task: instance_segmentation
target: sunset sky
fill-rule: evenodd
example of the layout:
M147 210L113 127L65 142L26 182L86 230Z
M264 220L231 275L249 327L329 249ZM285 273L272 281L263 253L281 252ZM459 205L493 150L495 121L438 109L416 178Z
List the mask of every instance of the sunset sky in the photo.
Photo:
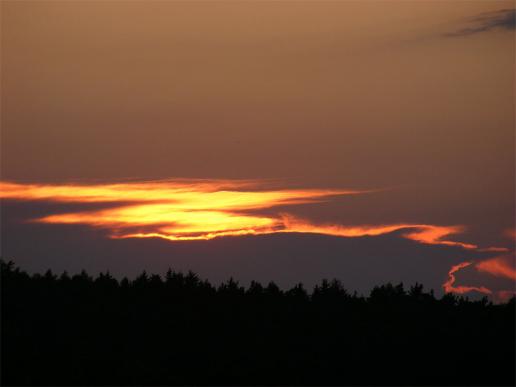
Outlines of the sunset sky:
M131 276L142 270L163 273L168 267L193 271L216 282L226 279L274 281L285 287L301 281L309 286L323 278L340 278L348 289L366 292L371 286L389 281L420 282L435 290L502 299L515 290L515 13L513 1L41 1L1 1L1 141L2 255L30 271L104 271Z

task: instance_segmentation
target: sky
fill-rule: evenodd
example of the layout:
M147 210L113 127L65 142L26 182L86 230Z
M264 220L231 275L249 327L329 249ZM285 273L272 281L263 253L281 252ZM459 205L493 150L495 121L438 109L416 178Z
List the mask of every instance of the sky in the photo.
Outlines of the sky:
M373 285L389 281L420 282L435 290L502 299L515 290L515 78L515 14L513 1L135 1L3 1L1 5L1 254L28 270L110 271L118 275L134 275L139 271L162 272L169 267L195 271L214 282L226 279L276 281L285 287L301 281L309 285L325 278L340 278L348 288L365 292Z

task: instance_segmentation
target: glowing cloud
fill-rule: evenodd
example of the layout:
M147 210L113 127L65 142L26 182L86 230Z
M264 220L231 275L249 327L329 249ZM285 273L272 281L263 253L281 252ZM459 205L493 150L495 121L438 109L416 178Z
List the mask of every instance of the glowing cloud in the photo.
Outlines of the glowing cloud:
M512 297L516 296L516 289L493 291L485 287L461 286L455 286L456 278L454 274L460 270L470 266L474 263L470 262L463 262L459 264L452 266L448 274L448 280L442 285L445 292L450 293L463 294L476 291L488 295L492 295L493 299L498 302L506 302ZM514 259L514 256L508 255L491 258L477 263L474 266L478 271L487 273L495 276L507 278L512 280L516 280L516 271Z
M280 233L313 233L344 237L376 236L400 231L400 236L421 244L449 246L478 251L508 251L504 248L490 247L481 249L475 244L449 240L451 236L463 233L466 229L460 225L447 226L418 223L403 223L372 225L359 225L317 224L283 212L274 213L274 208L326 201L335 196L363 194L372 191L304 189L270 189L270 182L261 180L234 181L228 180L167 180L163 181L133 182L110 184L24 184L0 182L0 198L25 201L38 200L68 203L109 203L109 208L81 210L65 213L54 213L31 221L40 223L59 224L82 224L105 229L110 238L161 238L173 241L196 240L207 240L219 237ZM475 265L477 270L497 276L516 279L516 271L510 257L502 256L480 262ZM443 285L444 291L462 294L475 291L485 294L492 294L491 290L484 287L456 286L454 273L473 264L464 262L452 267L448 273L448 279ZM499 297L508 297L505 293Z
M460 242L445 240L442 238L464 232L464 226L440 226L424 224L402 224L380 225L350 226L332 225L315 225L307 221L300 220L286 214L283 218L285 226L285 231L296 232L317 233L338 236L349 237L376 236L402 230L408 230L403 235L403 237L425 244L453 246L457 246L467 249L478 249L477 245ZM507 249L501 248L503 252Z
M455 273L464 268L470 266L473 262L463 262L459 264L452 266L448 273L448 280L442 285L445 292L450 293L463 294L474 291L485 294L492 294L491 290L483 286L479 287L465 286L454 286L456 280Z
M35 200L45 200L61 202L162 202L167 203L174 202L177 207L190 210L217 208L238 210L243 209L264 208L276 205L296 204L316 201L319 198L335 195L357 194L371 191L337 190L277 190L249 191L265 184L263 182L250 180L246 181L211 180L175 180L168 181L110 184L80 184L59 185L21 184L4 182L0 183L0 197L8 199Z
M327 200L332 196L362 194L372 191L304 189L266 189L267 182L256 180L241 181L219 180L169 180L165 181L135 182L112 184L80 184L56 185L0 183L1 198L24 200L44 200L58 202L94 203L99 202L114 203L109 209L81 211L50 215L34 220L42 223L65 224L83 224L107 229L111 238L134 238L157 237L175 241L184 240L206 240L224 236L257 235L284 232L314 233L346 237L376 236L402 230L408 230L402 236L420 243L437 245L456 246L467 249L477 249L476 245L444 239L464 231L464 226L442 226L423 224L398 224L354 226L330 225L320 225L283 213L262 216L258 211L280 206L290 206Z
M159 237L171 240L185 240L208 239L222 236L271 233L286 230L280 218L248 213L274 207L319 202L333 196L365 193L370 191L301 189L265 190L266 182L260 181L192 180L174 181L142 182L141 183L48 185L7 183L0 183L1 198L24 200L44 200L58 202L76 202L81 203L104 202L113 203L113 207L103 210L85 211L51 215L34 220L41 223L82 224L108 229L112 238L145 237Z
M482 272L486 272L492 275L500 277L504 277L516 281L516 269L515 264L514 257L510 255L504 255L506 256L501 256L482 261L476 264L476 269Z

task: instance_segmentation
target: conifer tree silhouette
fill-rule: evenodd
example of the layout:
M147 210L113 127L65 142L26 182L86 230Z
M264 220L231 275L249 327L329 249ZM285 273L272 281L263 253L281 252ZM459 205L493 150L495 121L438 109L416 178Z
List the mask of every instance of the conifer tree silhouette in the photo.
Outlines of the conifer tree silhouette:
M405 289L403 284L384 284L374 287L368 296L350 293L339 280L323 280L310 292L300 283L283 291L272 281L265 286L254 280L246 288L232 277L216 287L192 272L184 274L169 269L164 276L144 272L133 279L123 278L119 280L108 272L101 272L94 278L84 271L78 274L60 273L28 274L10 261L0 260L1 342L1 382L5 385L499 385L514 385L516 301L514 297L502 304L494 304L486 298L475 300L450 294L438 298L418 283Z

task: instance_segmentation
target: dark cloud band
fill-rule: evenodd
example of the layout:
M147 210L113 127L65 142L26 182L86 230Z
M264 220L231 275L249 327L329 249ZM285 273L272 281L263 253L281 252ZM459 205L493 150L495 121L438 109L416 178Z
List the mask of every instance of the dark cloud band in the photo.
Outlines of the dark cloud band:
M450 37L466 36L484 32L488 32L494 30L506 30L510 31L515 29L516 25L516 9L504 9L499 11L484 13L469 20L469 26L462 28L450 33L446 33L445 36Z

